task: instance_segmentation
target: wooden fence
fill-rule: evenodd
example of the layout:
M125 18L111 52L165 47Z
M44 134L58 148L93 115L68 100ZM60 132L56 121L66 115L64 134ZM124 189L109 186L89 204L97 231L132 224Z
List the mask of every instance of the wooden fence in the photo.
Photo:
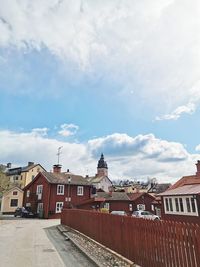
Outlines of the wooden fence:
M72 209L64 209L61 216L61 223L79 231L102 244L124 256L143 267L200 267L200 228L198 225L165 221L153 221L134 218L127 216L120 216L91 211Z

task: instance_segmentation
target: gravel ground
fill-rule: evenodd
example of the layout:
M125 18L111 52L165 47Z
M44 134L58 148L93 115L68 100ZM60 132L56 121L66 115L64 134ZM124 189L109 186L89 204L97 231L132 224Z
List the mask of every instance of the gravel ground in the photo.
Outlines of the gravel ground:
M96 264L96 266L107 267L128 267L132 266L137 267L133 263L120 255L91 239L80 233L76 231L74 231L64 226L59 226L59 230L68 238L73 242L81 249L83 253L87 254Z

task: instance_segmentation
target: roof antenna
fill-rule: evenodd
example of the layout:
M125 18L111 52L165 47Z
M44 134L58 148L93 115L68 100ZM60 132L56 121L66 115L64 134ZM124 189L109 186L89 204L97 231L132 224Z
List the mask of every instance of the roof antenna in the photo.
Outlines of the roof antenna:
M58 157L58 166L59 164L59 163L61 151L60 151L63 146L62 146L58 148L58 153L56 154Z

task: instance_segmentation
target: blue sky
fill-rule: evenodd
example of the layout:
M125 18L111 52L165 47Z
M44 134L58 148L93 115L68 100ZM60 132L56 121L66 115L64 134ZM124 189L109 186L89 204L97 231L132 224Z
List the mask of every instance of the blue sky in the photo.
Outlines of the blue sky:
M61 160L64 168L83 175L87 173L93 175L96 171L96 163L102 151L108 163L110 178L135 178L144 180L155 176L159 181L174 181L183 175L195 173L195 161L200 158L199 122L200 86L200 56L199 52L200 38L198 34L200 26L198 18L200 5L196 0L190 6L187 1L164 0L151 2L147 0L137 1L90 1L48 0L31 2L27 0L0 0L0 131L0 163L11 162L15 165L26 165L27 160L39 162L48 170L56 161L57 147L62 146Z

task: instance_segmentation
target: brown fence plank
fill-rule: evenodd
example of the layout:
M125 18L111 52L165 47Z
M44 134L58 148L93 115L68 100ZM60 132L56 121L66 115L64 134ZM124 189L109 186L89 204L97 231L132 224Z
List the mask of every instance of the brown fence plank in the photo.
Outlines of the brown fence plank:
M97 212L81 210L63 209L61 216L61 222L79 231L128 258L143 267L200 267L200 229L199 225L180 223L167 221L159 222L150 221L136 218L113 215Z

